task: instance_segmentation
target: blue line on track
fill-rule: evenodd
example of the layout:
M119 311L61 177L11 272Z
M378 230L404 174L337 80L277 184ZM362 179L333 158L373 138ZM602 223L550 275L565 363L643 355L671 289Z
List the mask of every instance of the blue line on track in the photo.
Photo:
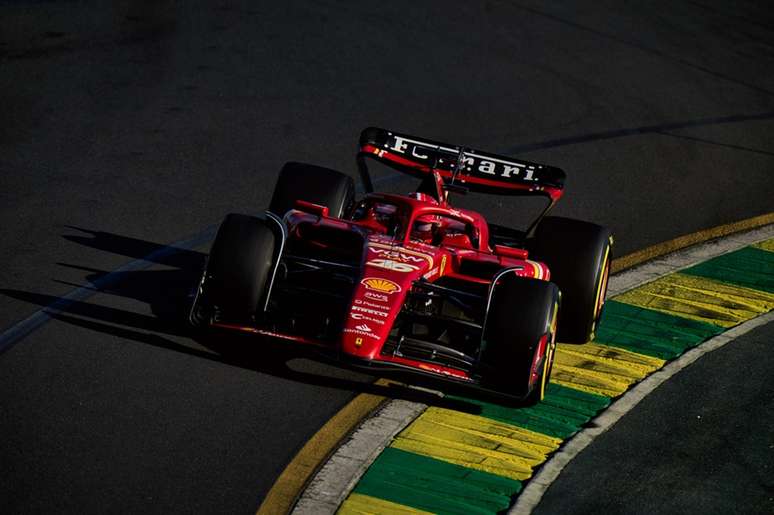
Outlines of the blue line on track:
M190 250L204 244L214 236L218 226L213 225L201 231L195 235L159 249L144 257L133 261L101 277L93 282L91 286L85 286L77 288L4 331L0 336L0 354L4 352L24 338L51 320L51 316L62 312L75 302L87 299L115 282L120 274L126 272L143 270L151 267L160 259L174 254L183 250Z
M113 284L121 273L144 270L151 267L159 260L184 250L191 250L204 244L213 238L219 225L212 225L194 235L159 249L144 257L130 262L96 280L89 286L82 286L71 291L47 306L37 311L25 319L15 324L0 335L0 355L14 345L51 320L53 315L66 311L69 306L76 302L85 300ZM384 184L397 181L407 177L402 175L393 175L374 179L373 184ZM362 188L358 186L358 194L362 194Z

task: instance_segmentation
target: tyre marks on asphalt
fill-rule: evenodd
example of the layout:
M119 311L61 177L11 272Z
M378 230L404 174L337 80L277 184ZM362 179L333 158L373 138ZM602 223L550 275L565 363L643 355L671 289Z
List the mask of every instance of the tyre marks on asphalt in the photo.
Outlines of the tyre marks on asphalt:
M774 309L774 243L773 239L723 255L661 278L608 300L596 341L582 346L560 344L545 401L533 408L514 409L470 399L455 398L470 404L474 414L432 407L401 432L368 469L338 511L344 514L377 513L494 513L507 509L535 468L568 438L588 423L616 397L687 350L730 328Z

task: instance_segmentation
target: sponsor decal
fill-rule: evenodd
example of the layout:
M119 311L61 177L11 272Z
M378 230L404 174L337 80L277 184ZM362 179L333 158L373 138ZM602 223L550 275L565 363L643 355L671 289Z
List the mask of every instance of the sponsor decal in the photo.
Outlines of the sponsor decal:
M436 249L429 244L425 244L414 240L407 245L408 249L406 250L411 250L417 253L417 254L421 254L423 250L429 252L430 252ZM429 258L430 267L432 265L432 258Z
M355 334L361 336L365 336L369 337L373 339L379 339L379 337L371 332L367 332L357 329L350 328L346 328L342 330L345 333Z
M372 332L372 330L367 324L363 323L355 327L357 329L366 332Z
M361 282L367 289L388 294L396 293L401 291L401 287L396 283L387 279L379 278L369 277L361 280Z
M381 302L386 302L388 301L388 297L384 294L367 291L363 296L369 299Z
M366 265L384 269L396 272L405 273L415 271L419 269L417 266L388 259L379 258L377 259L373 259L367 262Z
M536 181L537 179L534 175L537 170L536 165L507 161L488 156L483 156L471 151L460 152L458 149L432 145L400 136L394 135L386 145L385 150L396 152L404 155L411 156L412 160L431 163L438 160L438 151L457 154L456 163L447 161L447 166L450 170L456 168L460 171L483 177L497 177L519 181ZM443 163L439 162L434 165L436 166Z
M363 305L375 308L379 310L383 310L387 308L388 307L381 304L377 304L367 301L362 301L362 305Z
M393 239L389 237L378 234L373 234L369 236L369 241L373 242L373 244L379 245L385 248L390 248L394 247Z
M355 346L357 347L361 347L363 343L363 341L362 337L357 337L355 340Z
M388 313L380 310L362 307L363 306L352 306L351 310L377 316L384 318L388 318ZM382 306L377 306L380 307Z
M388 308L388 306L383 306L385 305L373 303L366 300L359 299L355 299L354 304L358 305L362 305L369 306L375 308L379 310L383 310Z
M427 261L429 267L433 267L433 255L426 252L422 252L405 247L399 247L397 248L393 245L387 245L375 242L369 246L369 249L378 254L390 259L408 262L410 261L417 262L416 258ZM432 252L436 249L431 246L424 246Z
M413 262L414 263L420 263L426 260L426 257L420 257L396 250L383 249L371 246L368 250L374 253L385 258L398 261L405 263Z
M427 279L431 279L438 274L443 274L445 269L447 260L447 257L444 253L441 260L440 266L432 269L422 276Z
M378 319L377 319L367 315L365 315L358 313L351 313L351 318L355 320L364 320L370 322L376 323L380 325L384 325L386 321ZM359 328L359 326L355 327Z

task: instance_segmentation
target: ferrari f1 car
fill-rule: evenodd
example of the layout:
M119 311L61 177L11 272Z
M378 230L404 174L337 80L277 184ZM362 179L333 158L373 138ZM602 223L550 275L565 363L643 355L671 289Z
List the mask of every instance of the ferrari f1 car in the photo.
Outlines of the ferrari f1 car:
M494 394L503 400L531 404L542 400L553 365L556 341L582 344L592 339L603 308L610 267L611 231L596 224L545 215L562 195L565 175L561 169L371 127L362 132L356 160L366 195L357 200L351 176L315 165L288 163L281 169L268 210L260 217L229 213L219 228L194 299L189 320L196 325L251 333L317 348L338 362L382 375L395 372L432 379L433 384L469 387ZM480 213L450 206L449 194L470 192L545 196L547 206L526 231L489 223ZM375 193L367 165L369 158L419 179L416 192L406 195Z

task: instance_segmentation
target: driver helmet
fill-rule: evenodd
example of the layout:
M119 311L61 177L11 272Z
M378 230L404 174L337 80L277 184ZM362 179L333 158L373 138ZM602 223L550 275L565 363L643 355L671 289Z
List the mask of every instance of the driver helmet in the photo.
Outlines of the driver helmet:
M412 228L411 235L411 239L421 241L425 243L432 243L435 235L440 224L438 215L421 215L415 219Z
M381 231L391 235L394 231L396 220L397 206L393 204L379 202L374 204L372 207L372 211L373 221L381 227Z

